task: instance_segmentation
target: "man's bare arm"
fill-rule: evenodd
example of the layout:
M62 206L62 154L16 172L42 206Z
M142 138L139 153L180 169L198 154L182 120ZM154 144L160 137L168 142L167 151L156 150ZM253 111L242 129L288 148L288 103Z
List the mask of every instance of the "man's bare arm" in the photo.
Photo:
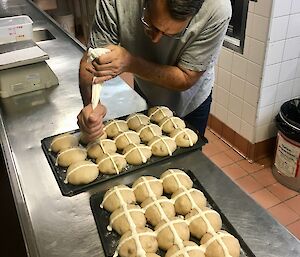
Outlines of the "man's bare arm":
M201 76L205 72L198 72L189 70L185 70L175 66L161 65L150 62L138 57L132 57L131 67L130 68L132 73L133 73L145 80L152 82L165 88L171 89L177 91L182 91L186 90L195 84L196 82Z
M92 65L88 63L87 62L87 53L85 53L82 58L80 62L79 75L79 86L82 99L84 106L86 106L90 103L91 99L91 87L93 79L93 74L87 71L87 67Z
M87 70L93 67L92 63L87 62L88 57L87 56L87 52L85 52L80 62L79 75L79 86L84 106L87 106L91 101L91 97L92 93L91 86L93 81L93 77L94 77L93 73L92 73ZM101 83L114 77L110 75L106 75L108 76L101 77L101 81L98 83Z
M97 81L104 81L107 75L113 77L119 75L124 72L130 72L145 80L150 81L165 88L171 89L177 91L183 91L191 87L200 78L204 71L200 72L182 69L176 66L161 65L147 61L139 57L133 56L123 47L112 45L107 46L112 52L105 54L98 58L93 62L93 67L88 67L88 70L97 77Z

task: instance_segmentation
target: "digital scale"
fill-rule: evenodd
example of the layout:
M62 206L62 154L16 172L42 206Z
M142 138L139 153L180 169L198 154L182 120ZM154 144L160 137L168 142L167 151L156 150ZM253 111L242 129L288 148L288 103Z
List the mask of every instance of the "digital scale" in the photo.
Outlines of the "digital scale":
M58 79L45 61L49 58L48 54L41 49L35 42L30 40L28 41L22 41L0 45L0 97L5 98L50 87L59 84Z

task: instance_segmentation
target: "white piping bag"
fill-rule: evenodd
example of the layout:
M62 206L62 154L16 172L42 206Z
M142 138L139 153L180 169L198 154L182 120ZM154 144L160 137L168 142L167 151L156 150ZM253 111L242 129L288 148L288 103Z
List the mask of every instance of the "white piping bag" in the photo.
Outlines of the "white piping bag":
M103 84L104 83L95 84L95 81L96 77L94 77L92 83L92 97L91 101L92 105L92 108L95 109L98 104L100 99L100 95ZM96 49L90 48L89 47L87 55L88 57L87 62L91 62L96 58L106 53L110 52L110 50L106 48L94 48Z

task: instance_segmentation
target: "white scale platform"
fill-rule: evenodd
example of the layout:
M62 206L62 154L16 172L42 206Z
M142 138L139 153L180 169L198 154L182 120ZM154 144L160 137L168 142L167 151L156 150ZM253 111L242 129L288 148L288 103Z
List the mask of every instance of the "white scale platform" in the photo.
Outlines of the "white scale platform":
M0 97L4 98L50 87L59 84L57 77L47 64L45 60L49 59L48 54L41 49L32 41L22 41L18 42L0 45Z

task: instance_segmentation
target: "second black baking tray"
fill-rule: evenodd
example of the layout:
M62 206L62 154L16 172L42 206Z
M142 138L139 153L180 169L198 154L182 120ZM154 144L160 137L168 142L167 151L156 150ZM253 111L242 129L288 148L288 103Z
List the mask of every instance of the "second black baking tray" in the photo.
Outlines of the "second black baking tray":
M106 191L102 191L91 196L90 199L90 204L91 208L97 228L98 233L101 241L104 252L106 257L112 257L116 251L119 241L120 237L114 230L110 231L107 230L107 226L109 225L109 217L111 213L102 208L100 208L104 195ZM193 183L193 187L203 192L207 200L207 206L216 211L220 214L222 221L222 229L228 232L238 239L241 247L241 252L240 257L255 257L254 253L251 250L238 233L230 222L223 213L222 211L214 201L213 199L195 176L190 170L186 170L187 175L192 179ZM165 251L159 250L158 255L163 256L165 255ZM195 238L191 237L190 240L196 242L198 245L199 241ZM131 186L136 178L127 186Z
M196 132L198 136L198 140L196 144L191 147L187 148L177 148L172 156L160 157L152 156L145 164L139 165L127 165L124 171L119 174L112 175L108 175L99 173L99 175L97 179L89 184L76 186L71 184L65 184L64 182L66 175L66 168L55 165L57 155L49 150L52 141L57 135L50 136L45 138L41 140L41 145L56 180L63 196L72 196L77 194L88 190L92 187L100 183L104 182L108 180L137 170L148 166L153 165L179 155L182 154L201 149L204 144L205 144L205 140L200 136L198 131L186 122L186 126ZM80 130L74 130L72 131L68 131L68 133L75 134L79 136ZM126 119L127 115L116 119Z

